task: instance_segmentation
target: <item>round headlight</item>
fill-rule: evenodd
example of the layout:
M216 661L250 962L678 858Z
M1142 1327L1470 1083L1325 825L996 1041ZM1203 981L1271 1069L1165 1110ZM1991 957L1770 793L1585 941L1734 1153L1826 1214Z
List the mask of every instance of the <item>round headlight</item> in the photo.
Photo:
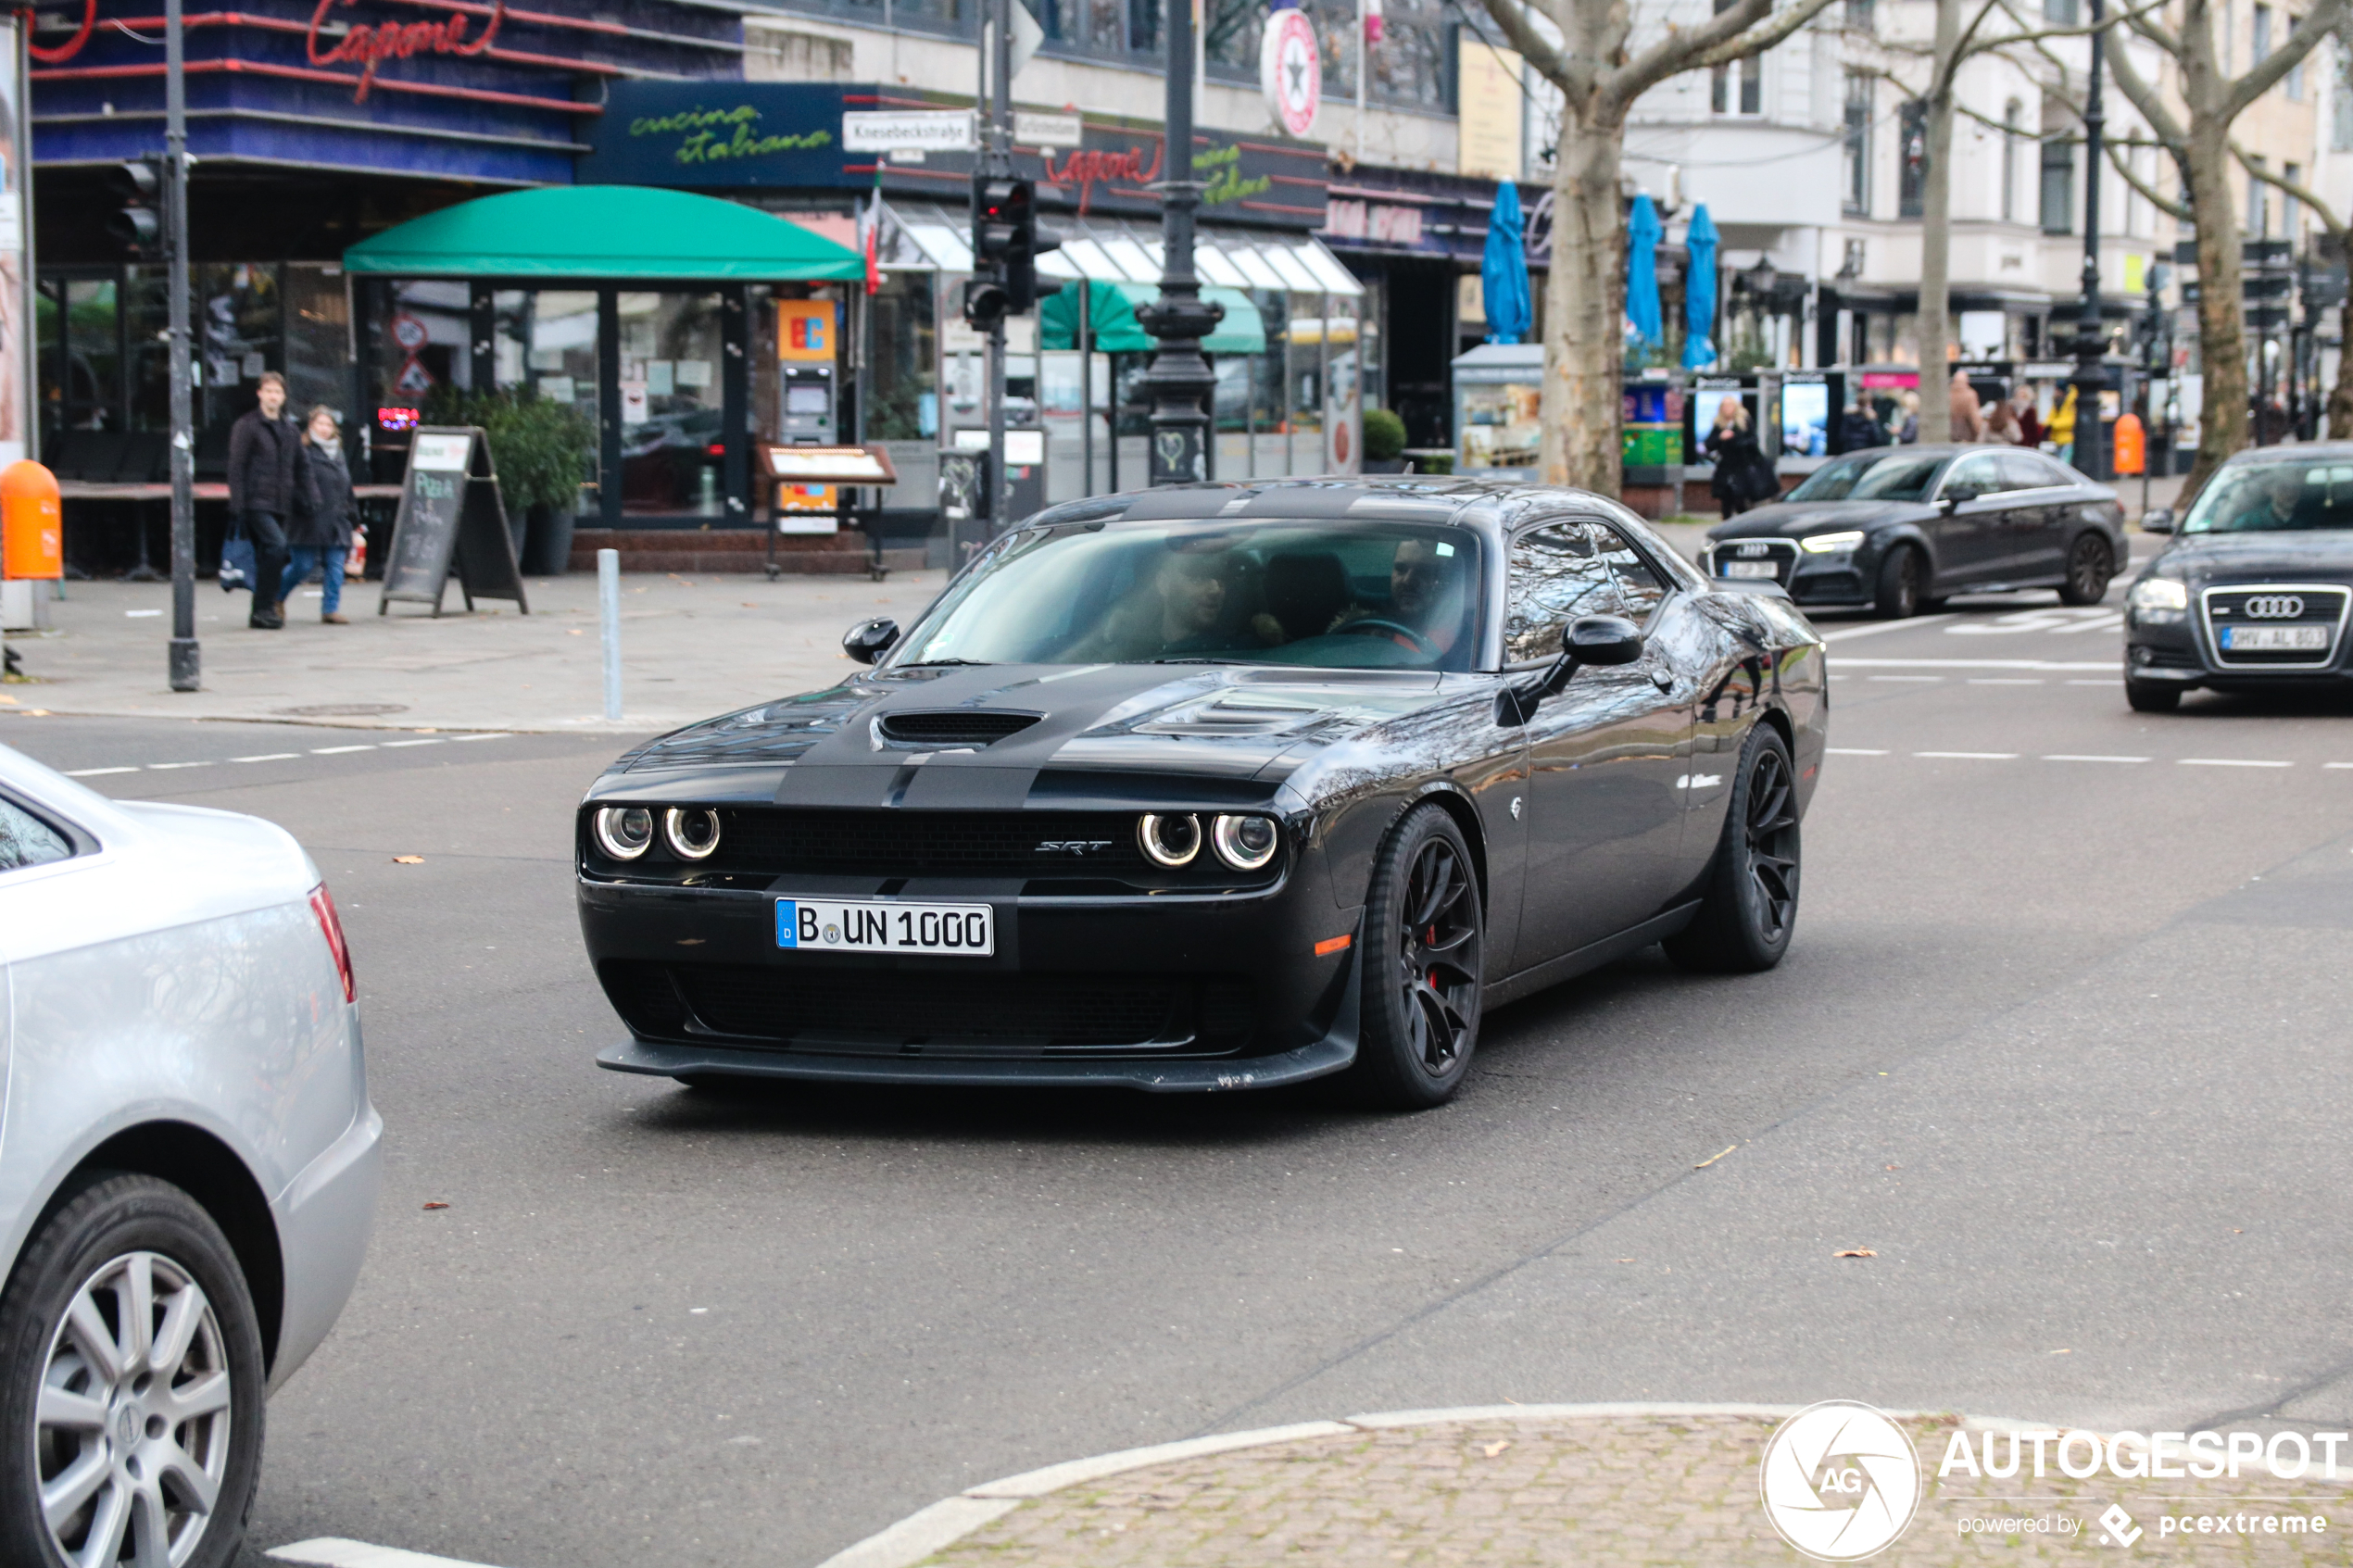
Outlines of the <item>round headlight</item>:
M1276 822L1270 818L1253 815L1219 815L1214 819L1211 838L1219 859L1237 870L1252 871L1263 868L1274 858L1279 840Z
M721 831L720 822L715 811L706 809L671 809L664 815L664 835L671 850L683 859L700 860L709 858L718 847Z
M1159 865L1170 868L1183 867L1194 859L1202 846L1202 832L1198 819L1190 814L1146 814L1139 819L1139 841L1146 856Z
M642 856L652 844L654 825L652 810L640 807L610 807L598 809L593 819L594 833L598 845L608 856L619 860L633 860Z

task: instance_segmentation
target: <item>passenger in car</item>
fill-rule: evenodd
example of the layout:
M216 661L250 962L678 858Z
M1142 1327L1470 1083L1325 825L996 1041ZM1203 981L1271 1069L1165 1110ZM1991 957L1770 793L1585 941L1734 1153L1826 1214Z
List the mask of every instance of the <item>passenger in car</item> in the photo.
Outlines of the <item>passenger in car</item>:
M1221 632L1227 597L1227 559L1223 546L1196 544L1164 552L1145 590L1130 592L1106 614L1097 628L1073 644L1063 657L1076 662L1132 662L1214 652L1231 646L1231 639Z

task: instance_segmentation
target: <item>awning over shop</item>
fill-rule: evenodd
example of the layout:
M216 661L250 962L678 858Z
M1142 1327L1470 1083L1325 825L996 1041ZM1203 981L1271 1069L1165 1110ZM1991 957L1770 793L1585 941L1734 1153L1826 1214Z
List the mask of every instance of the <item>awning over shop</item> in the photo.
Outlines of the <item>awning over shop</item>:
M416 219L362 241L345 253L344 265L352 272L408 276L774 281L849 280L864 276L860 254L795 223L742 204L671 189L621 185L545 186L478 198Z
M1336 257L1309 234L1284 235L1229 227L1203 226L1196 237L1195 268L1203 283L1226 289L1362 295L1363 285ZM1060 235L1062 247L1038 257L1039 274L1068 280L1084 277L1100 282L1158 285L1163 252L1157 230L1102 218L1070 220ZM883 268L969 272L973 266L967 214L952 209L896 202L890 206Z
M1158 286L1131 282L1092 282L1083 288L1075 280L1040 302L1041 345L1048 349L1073 349L1079 298L1083 293L1091 298L1089 327L1092 346L1099 352L1147 352L1156 348L1158 341L1144 332L1134 312L1158 296ZM1208 286L1201 290L1202 299L1224 307L1224 319L1201 345L1207 353L1252 355L1265 352L1267 345L1262 316L1246 295L1233 288Z

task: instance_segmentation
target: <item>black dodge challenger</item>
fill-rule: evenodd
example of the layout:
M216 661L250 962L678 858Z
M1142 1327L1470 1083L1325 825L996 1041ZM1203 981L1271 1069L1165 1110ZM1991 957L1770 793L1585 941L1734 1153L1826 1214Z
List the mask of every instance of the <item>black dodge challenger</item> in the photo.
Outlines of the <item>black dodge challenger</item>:
M1572 489L1406 479L1213 483L1097 498L1046 509L984 549L907 632L884 620L853 628L844 647L872 668L838 684L689 726L624 754L590 789L577 819L578 898L588 956L632 1037L599 1055L604 1067L698 1082L717 1076L1128 1086L1164 1091L1263 1087L1346 1073L1362 1100L1406 1109L1441 1102L1460 1085L1489 1007L1658 942L1689 969L1757 972L1780 960L1796 918L1802 820L1824 751L1828 698L1821 641L1777 584L1710 583L1617 503Z

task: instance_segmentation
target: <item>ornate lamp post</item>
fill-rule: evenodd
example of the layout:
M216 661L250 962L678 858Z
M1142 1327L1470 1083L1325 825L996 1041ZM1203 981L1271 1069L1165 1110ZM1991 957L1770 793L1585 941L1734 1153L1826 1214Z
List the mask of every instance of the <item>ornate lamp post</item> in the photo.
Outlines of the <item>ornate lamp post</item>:
M1209 395L1214 391L1214 375L1200 345L1223 317L1223 307L1202 301L1193 264L1195 220L1202 186L1192 174L1194 34L1193 0L1169 0L1163 8L1166 33L1165 178L1157 185L1164 198L1164 268L1159 299L1136 312L1140 325L1159 342L1141 381L1151 398L1149 483L1155 486L1201 481L1208 478Z
M2096 481L2111 478L2106 432L2101 416L2101 395L2108 383L2103 358L2108 336L2101 319L2099 250L2101 165L2103 144L2102 79L2104 72L2104 33L2096 30L2103 19L2103 0L2090 0L2090 69L2084 113L2086 168L2082 306L2074 349L2077 364L2072 384L2076 390L2073 465Z

